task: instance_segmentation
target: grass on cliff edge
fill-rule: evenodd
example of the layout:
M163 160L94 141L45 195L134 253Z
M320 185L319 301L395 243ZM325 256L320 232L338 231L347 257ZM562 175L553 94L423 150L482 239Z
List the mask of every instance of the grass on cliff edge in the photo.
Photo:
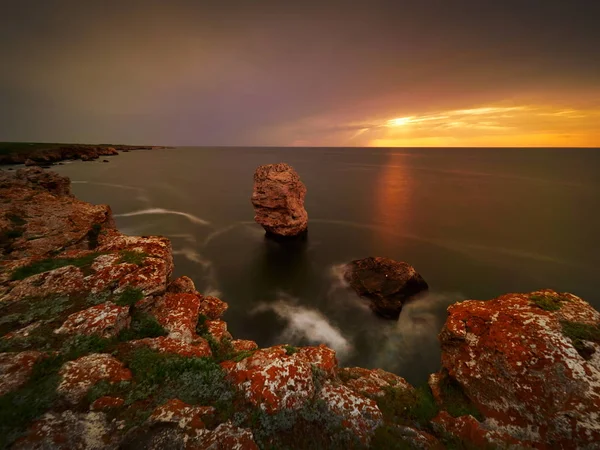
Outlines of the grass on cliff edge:
M594 353L595 352L593 348L586 345L583 341L591 341L600 344L600 325L591 325L582 323L566 321L561 321L562 331L563 335L571 339L573 346L584 359L589 360Z
M569 301L569 298L566 296L558 294L558 295L543 293L545 294L534 294L529 297L537 306L546 311L550 311L550 312L559 310L561 307L563 302Z
M72 265L82 269L89 268L93 262L102 253L92 253L79 258L50 258L34 262L28 265L20 267L13 271L11 278L13 281L20 280L45 272Z

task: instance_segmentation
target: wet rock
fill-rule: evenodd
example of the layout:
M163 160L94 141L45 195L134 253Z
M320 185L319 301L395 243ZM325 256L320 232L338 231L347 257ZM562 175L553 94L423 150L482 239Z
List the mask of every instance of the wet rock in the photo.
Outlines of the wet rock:
M235 387L244 394L247 400L269 413L273 413L285 409L299 409L315 394L315 385L313 379L313 365L327 372L335 359L335 353L326 347L317 347L315 351L310 350L290 352L286 346L276 346L255 351L252 355L238 362L230 361L223 362L222 366Z
M104 159L102 162L105 163L109 163L109 160Z
M199 312L200 300L198 296L194 294L177 294L167 293L152 313L159 322L169 333L170 338L190 343L195 335Z
M443 367L450 377L458 383L465 394L486 418L484 425L489 430L509 435L525 443L534 443L541 448L581 448L600 442L600 424L598 420L600 408L600 370L583 357L574 346L575 341L565 335L563 329L565 319L596 326L600 326L600 314L584 301L572 295L547 290L530 294L508 294L489 301L467 300L448 307L448 318L440 335Z
M32 425L24 438L18 440L12 448L17 449L41 449L91 450L117 449L121 435L116 432L119 425L117 422L109 422L103 412L78 413L68 410L63 412L48 412Z
M346 386L356 392L362 395L373 398L380 397L385 395L385 389L392 387L407 389L412 391L413 387L403 378L399 376L381 369L366 369L357 367L351 368L340 368L338 372L339 377L343 380Z
M304 207L304 200L306 193L306 188L293 168L286 164L281 163L261 166L257 168L254 177L254 186L251 200L255 210L255 221L264 227L268 234L283 237L294 237L304 234L307 230L308 216Z
M37 166L38 164L37 162L31 159L28 159L24 161L25 166L31 167L29 166Z
M45 354L35 351L27 351L19 353L0 353L0 396L1 396L24 385L30 378L35 363L42 358Z
M115 336L122 330L129 327L131 319L128 306L118 306L109 301L69 315L61 327L55 330L54 333L59 334L69 334L98 335L106 338Z
M342 426L350 428L359 439L365 443L369 442L371 436L376 428L383 423L383 416L375 401L360 395L343 385L335 385L330 382L326 382L319 393L317 398L324 401L329 411L339 416L342 420Z
M187 343L181 340L171 338L162 336L163 337L151 338L146 338L139 340L128 342L128 345L135 347L145 346L162 353L171 353L186 357L207 357L212 355L211 349L207 341L200 337L195 337L192 343Z
M369 300L371 309L380 316L392 319L397 319L404 303L416 295L428 289L428 285L412 266L404 262L398 262L388 258L380 257L370 257L353 261L346 265L343 275L345 279L358 295Z
M72 404L76 404L80 402L87 393L89 389L100 381L105 380L112 383L131 380L132 376L131 372L119 361L109 354L90 354L74 361L70 361L64 364L58 373L62 378L56 391Z

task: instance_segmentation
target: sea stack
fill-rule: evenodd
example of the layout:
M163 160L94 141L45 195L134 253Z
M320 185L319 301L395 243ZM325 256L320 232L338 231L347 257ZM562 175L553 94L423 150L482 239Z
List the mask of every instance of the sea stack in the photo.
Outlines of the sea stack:
M408 263L400 262L384 257L370 257L353 261L347 264L344 270L344 278L359 296L370 300L370 307L374 312L382 317L392 319L398 319L400 313L404 303L416 295L428 289L428 285L419 273Z
M304 200L306 193L306 188L296 171L290 165L283 163L260 166L255 170L253 192L251 200L255 210L255 221L264 227L268 236L283 238L293 238L305 236L307 230L308 216L304 206Z

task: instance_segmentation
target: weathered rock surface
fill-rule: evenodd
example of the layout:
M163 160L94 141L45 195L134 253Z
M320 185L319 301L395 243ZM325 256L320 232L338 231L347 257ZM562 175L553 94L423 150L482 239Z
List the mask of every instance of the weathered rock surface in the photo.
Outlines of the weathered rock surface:
M101 380L105 380L112 383L131 380L132 376L131 372L119 361L110 355L104 354L91 354L72 361L67 362L61 369L59 373L61 380L57 390L58 393L67 399L70 403L75 404L81 401L89 389Z
M381 369L366 369L357 367L351 368L341 368L338 373L346 386L358 393L373 398L384 396L384 389L392 387L408 389L413 391L413 387L403 378L399 376Z
M59 329L53 331L58 334L63 334L98 335L106 338L115 336L122 330L129 326L131 319L129 315L129 307L116 305L110 302L108 302L71 314Z
M358 295L369 300L371 309L379 315L386 318L397 319L404 303L416 295L428 289L427 283L413 267L404 262L398 262L388 258L380 257L370 257L353 261L346 265L343 275L345 279Z
M485 417L484 428L508 436L525 444L543 448L591 448L600 441L600 370L577 351L584 343L570 336L565 322L596 327L597 339L600 339L600 313L578 297L548 290L527 294L509 294L490 301L469 300L451 305L448 309L449 317L440 335L442 347L442 365L452 379L458 382L465 394ZM451 425L462 429L468 425ZM442 416L440 422L447 422Z
M255 210L255 221L264 227L268 234L283 237L293 237L301 235L307 231L308 221L308 216L304 206L304 200L306 193L306 188L293 168L287 164L278 163L258 167L254 175L254 186L251 200Z
M21 386L27 382L32 372L34 364L44 356L42 353L35 351L26 351L19 353L0 353L0 396L1 396Z

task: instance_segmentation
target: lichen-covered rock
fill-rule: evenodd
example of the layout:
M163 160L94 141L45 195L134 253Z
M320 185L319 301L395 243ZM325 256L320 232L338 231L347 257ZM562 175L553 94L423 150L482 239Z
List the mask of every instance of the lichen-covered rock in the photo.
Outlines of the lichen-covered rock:
M217 320L206 320L205 324L207 331L215 340L219 342L225 339L229 339L233 338L227 329L227 323L219 319Z
M227 373L230 380L237 389L241 391L250 402L268 412L272 413L285 409L299 409L315 394L315 386L313 380L313 365L328 367L328 358L312 359L310 353L300 351L289 354L285 346L276 346L255 351L252 355L238 362L230 361L223 362L222 366Z
M28 381L36 362L42 358L45 354L35 351L27 351L18 353L0 353L0 396L5 394L20 387Z
M413 387L403 378L399 376L381 369L366 369L358 367L340 368L338 372L339 376L343 380L345 385L357 393L370 397L380 397L385 395L385 389L392 387L407 389L412 391Z
M226 422L221 424L211 431L206 430L194 441L188 442L188 449L193 450L258 450L259 448L254 441L252 433L250 429L240 428L234 425L230 422Z
M383 423L383 416L375 401L360 395L343 385L335 385L330 382L326 382L318 394L318 399L323 400L329 411L339 416L342 420L342 426L351 428L355 435L363 442L368 442L375 429Z
M148 420L151 423L174 423L181 429L190 434L195 434L198 430L206 428L202 418L215 415L215 408L211 406L192 406L185 403L178 399L171 399L164 404L156 408Z
M104 413L100 412L77 413L69 410L62 412L48 412L32 425L27 432L26 436L18 440L12 448L23 450L44 449L79 450L94 450L117 449L121 436L116 432L119 426L118 422L109 422Z
M46 171L38 167L34 167L30 168L22 169L17 170L15 175L17 179L23 181L28 185L35 188L40 188L59 196L67 196L71 195L70 188L70 182L69 178L50 171Z
M171 293L196 293L195 285L192 279L186 276L182 276L172 281L168 284L167 291Z
M146 338L128 342L127 344L133 347L138 347L145 346L162 353L171 353L186 357L207 357L212 355L211 349L207 341L200 337L195 337L193 343L188 343L181 340L162 336L155 338Z
M225 302L215 297L211 296L202 296L200 300L200 314L205 315L208 319L213 320L217 320L225 313L228 308L228 304Z
M254 341L248 340L240 340L236 339L231 341L231 345L233 349L235 352L252 351L258 349L258 345Z
M191 342L195 332L199 314L200 298L195 294L179 294L167 293L154 310L153 314L159 322L169 333L169 337L189 343Z
M104 396L97 399L91 403L90 408L91 411L107 410L121 407L124 403L124 399L119 397L108 396Z
M28 297L39 297L48 296L54 294L73 294L84 290L84 277L82 271L78 268L74 266L66 266L57 269L41 273L27 278L17 283L10 292L5 301L13 301Z
M308 224L308 216L304 206L304 200L306 193L306 188L293 168L286 164L281 163L260 166L255 170L253 192L251 199L255 213L255 221L264 227L268 234L284 237L292 237L300 235L306 232Z
M600 441L600 370L579 354L571 339L563 334L562 322L566 319L586 324L600 325L600 314L582 300L574 296L550 291L543 291L530 294L508 294L489 301L464 301L448 307L449 316L440 335L442 347L442 365L452 379L456 380L466 395L486 418L484 424L486 429L509 435L525 443L532 443L541 448L584 448ZM550 300L550 306L538 306L535 300L541 297L542 301Z
M506 433L486 428L485 423L478 422L474 417L467 415L456 418L453 417L445 411L441 411L432 421L433 428L439 435L453 438L461 442L469 448L492 448L521 450L527 448L537 448L538 446L531 443L526 443L518 440Z
M62 378L56 391L72 404L80 402L87 393L89 389L101 380L105 380L112 383L131 380L132 376L131 372L119 361L109 354L90 354L74 361L70 361L64 364L58 373Z
M373 311L384 318L397 319L404 303L416 295L428 289L428 285L418 272L411 266L404 262L400 262L384 257L370 257L353 261L345 266L343 274L344 279L360 296L370 300L370 306Z
M106 338L116 336L120 331L129 326L131 319L128 306L120 306L116 305L111 302L106 302L72 314L70 314L62 326L54 331L57 334L71 334L98 335Z

